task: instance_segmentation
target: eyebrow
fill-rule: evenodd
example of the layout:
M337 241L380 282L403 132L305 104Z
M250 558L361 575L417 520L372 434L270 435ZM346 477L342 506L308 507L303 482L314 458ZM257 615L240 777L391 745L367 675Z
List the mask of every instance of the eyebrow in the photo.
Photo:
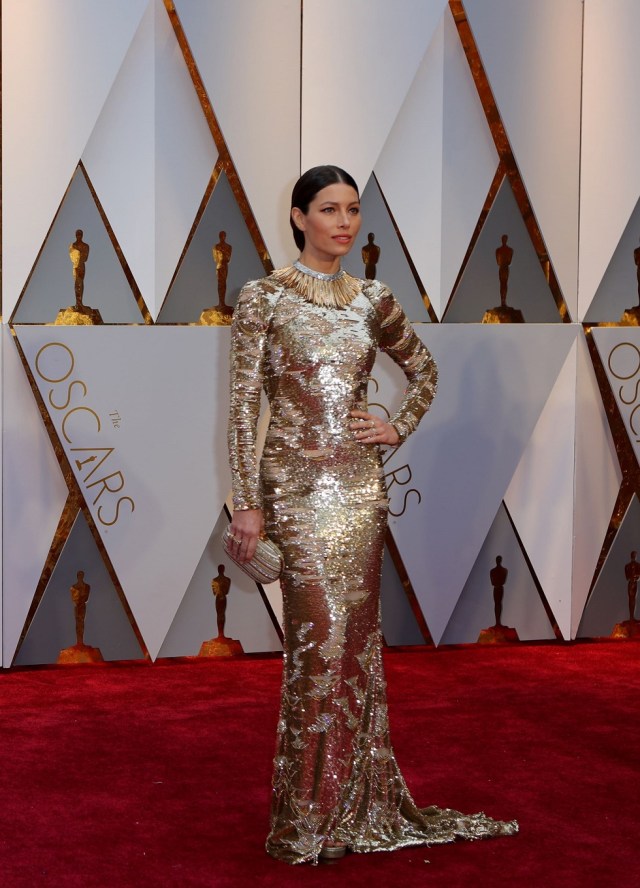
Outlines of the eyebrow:
M327 201L329 200L321 202L320 206L337 206L341 203L337 201ZM348 206L360 205L361 201L359 199L349 203Z

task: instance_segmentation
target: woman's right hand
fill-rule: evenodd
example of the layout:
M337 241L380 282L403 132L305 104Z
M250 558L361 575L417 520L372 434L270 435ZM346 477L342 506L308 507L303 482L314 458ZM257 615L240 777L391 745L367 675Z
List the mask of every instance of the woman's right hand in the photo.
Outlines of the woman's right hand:
M230 527L232 550L235 557L242 563L250 561L255 553L258 539L262 535L264 527L263 513L261 509L235 510Z

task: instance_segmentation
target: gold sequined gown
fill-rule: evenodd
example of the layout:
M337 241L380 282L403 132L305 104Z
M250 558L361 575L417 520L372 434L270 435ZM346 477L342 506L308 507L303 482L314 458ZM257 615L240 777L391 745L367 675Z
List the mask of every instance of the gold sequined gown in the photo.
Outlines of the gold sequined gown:
M514 833L517 825L434 807L418 810L402 777L390 745L380 631L380 577L387 512L387 499L378 446L359 443L349 428L351 409L367 409L367 383L378 348L385 350L404 370L409 383L402 403L392 420L402 440L413 431L435 395L437 367L389 290L377 281L357 281L357 296L344 308L320 307L286 284L286 269L266 278L247 284L240 295L232 327L231 392L229 443L235 508L263 508L267 533L282 549L286 565L283 577L284 657L281 705L274 770L269 853L290 863L315 862L325 840L344 842L354 851L390 850L409 845L438 843ZM261 388L265 388L271 413L262 459L257 465L255 443Z

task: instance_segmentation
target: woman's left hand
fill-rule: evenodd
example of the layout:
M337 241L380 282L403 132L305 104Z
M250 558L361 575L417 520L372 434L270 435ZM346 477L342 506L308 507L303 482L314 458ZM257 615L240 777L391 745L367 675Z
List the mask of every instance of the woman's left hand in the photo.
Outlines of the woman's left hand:
M354 437L363 443L396 446L399 442L399 437L397 432L393 425L385 421L379 416L360 410L351 410L350 415L356 419L350 423L350 428L354 433Z

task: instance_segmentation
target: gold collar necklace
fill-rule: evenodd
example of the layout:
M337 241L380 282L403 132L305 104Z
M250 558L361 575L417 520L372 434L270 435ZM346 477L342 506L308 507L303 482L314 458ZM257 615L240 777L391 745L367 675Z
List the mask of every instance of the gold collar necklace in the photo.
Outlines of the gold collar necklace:
M286 287L292 289L305 300L322 307L337 308L342 308L350 304L360 291L360 282L342 269L332 275L316 271L305 266L300 261L296 261L292 266L276 270L271 274L277 281Z

